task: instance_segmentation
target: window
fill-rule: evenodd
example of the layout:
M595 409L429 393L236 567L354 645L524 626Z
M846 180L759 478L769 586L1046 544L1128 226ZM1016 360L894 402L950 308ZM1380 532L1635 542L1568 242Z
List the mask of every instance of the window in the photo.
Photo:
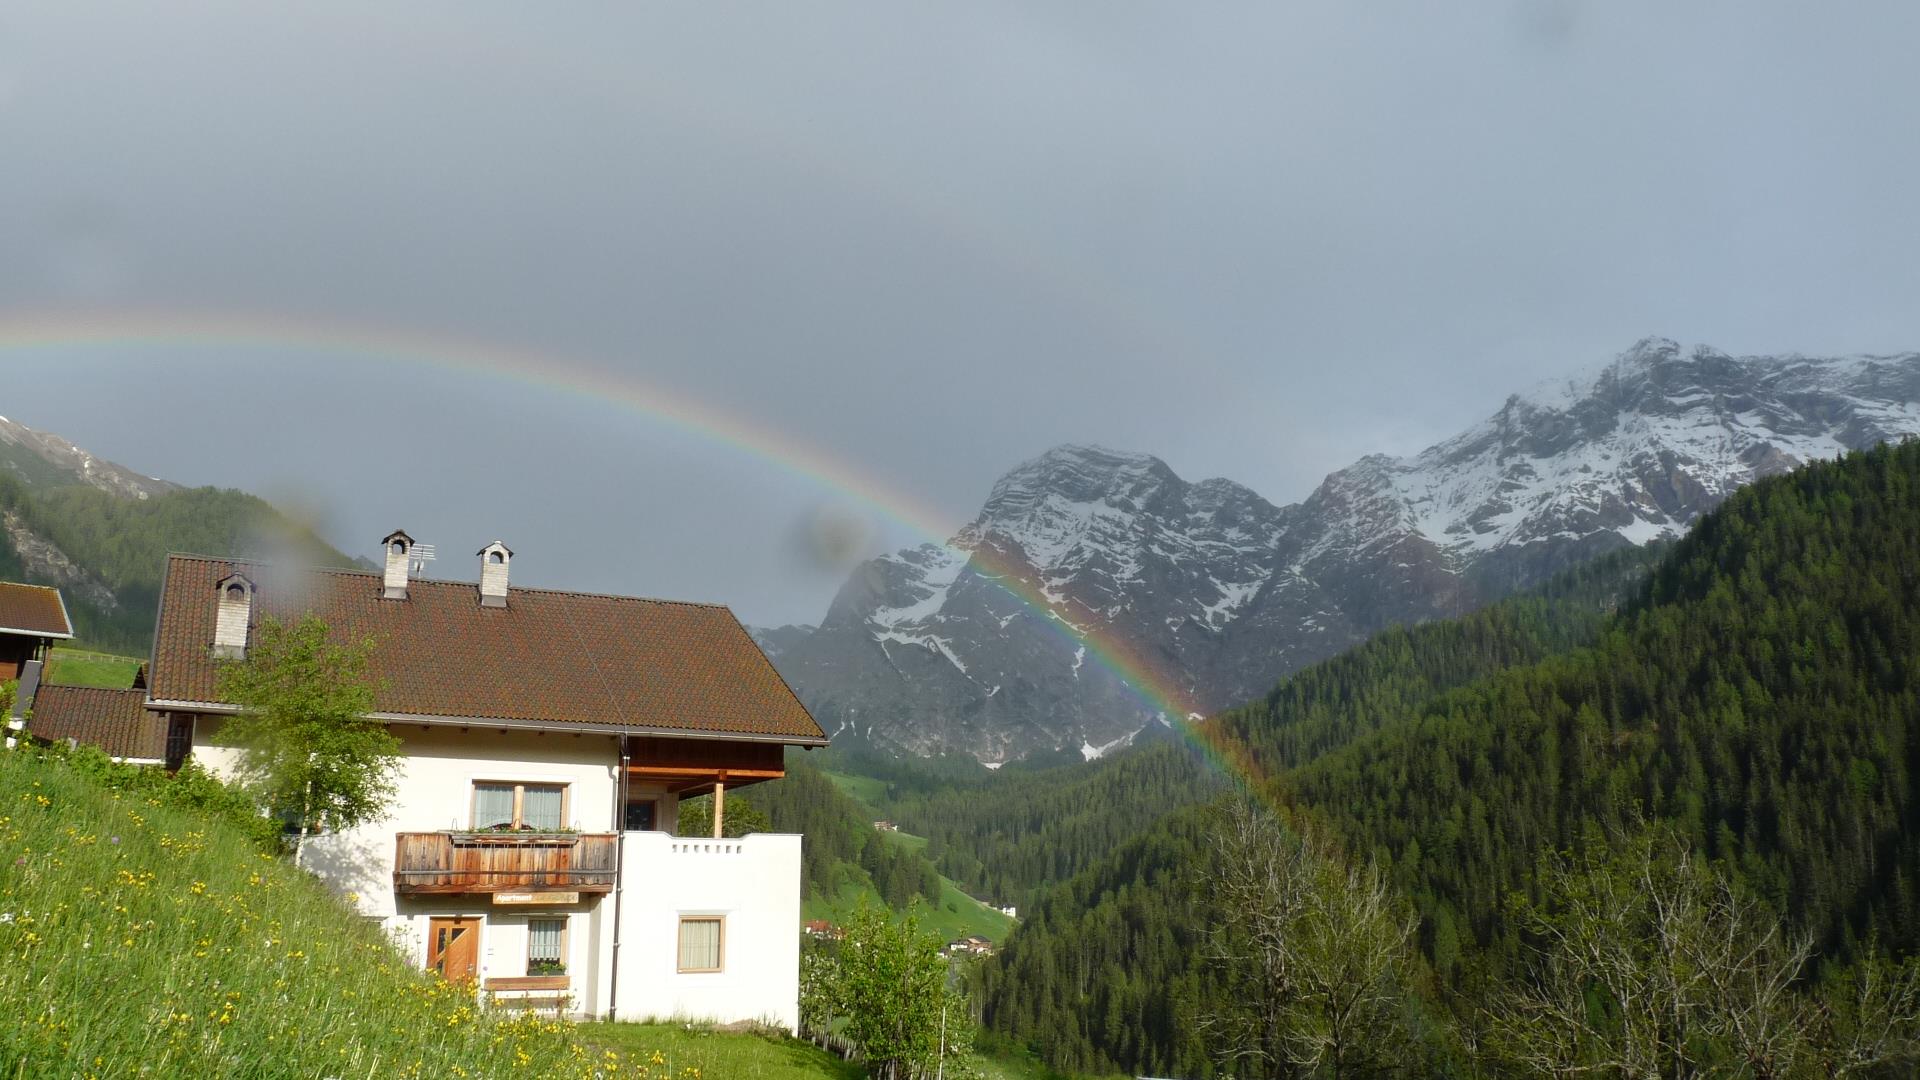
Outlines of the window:
M682 917L679 923L678 972L717 972L722 970L724 929L724 919L718 916Z
M557 831L564 827L566 804L566 785L499 782L475 782L473 797L473 830L478 831L528 830L535 831Z
M657 801L653 799L633 799L626 803L623 828L627 831L653 831L657 829L658 811Z
M529 976L554 975L564 975L566 971L564 947L566 920L562 918L536 918L528 920L528 954L526 971Z

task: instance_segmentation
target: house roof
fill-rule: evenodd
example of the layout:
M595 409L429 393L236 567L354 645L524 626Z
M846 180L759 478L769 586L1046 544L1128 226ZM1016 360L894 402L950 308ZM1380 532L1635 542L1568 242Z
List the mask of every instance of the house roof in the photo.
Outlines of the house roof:
M165 716L144 710L145 691L137 689L121 690L43 684L36 694L28 727L32 735L52 742L69 738L98 747L113 757L162 761L165 751Z
M71 638L74 633L62 598L57 588L11 582L0 582L0 633L24 635L45 638Z
M375 639L369 667L376 686L374 715L522 723L546 727L597 726L658 733L823 744L827 737L729 609L724 606L512 587L506 607L483 607L475 583L412 579L405 600L382 599L382 575L354 570L285 571L249 561L176 554L168 559L148 691L153 702L219 704L212 651L220 582L240 573L255 586L254 625L267 614L288 622L309 611L325 621L336 639Z

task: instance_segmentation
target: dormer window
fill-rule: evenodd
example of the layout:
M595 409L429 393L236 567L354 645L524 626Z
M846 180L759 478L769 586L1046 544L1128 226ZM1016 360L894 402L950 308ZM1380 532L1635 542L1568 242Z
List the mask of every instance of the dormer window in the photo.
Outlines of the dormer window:
M244 657L251 618L251 608L254 591L253 583L243 576L237 573L221 581L217 587L218 604L212 649L215 657L236 659Z

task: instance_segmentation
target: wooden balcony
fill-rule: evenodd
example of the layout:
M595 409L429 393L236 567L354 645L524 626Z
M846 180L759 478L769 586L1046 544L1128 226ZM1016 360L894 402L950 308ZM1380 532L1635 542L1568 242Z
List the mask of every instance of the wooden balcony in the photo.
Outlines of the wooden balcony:
M449 894L551 891L606 893L612 889L615 875L617 835L608 834L426 832L397 834L394 879L395 891L402 894Z

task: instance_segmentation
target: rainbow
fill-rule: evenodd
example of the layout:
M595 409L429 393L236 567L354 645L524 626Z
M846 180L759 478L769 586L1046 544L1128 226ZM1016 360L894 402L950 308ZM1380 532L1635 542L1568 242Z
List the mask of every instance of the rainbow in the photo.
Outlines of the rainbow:
M856 465L758 423L731 416L683 394L545 351L499 345L389 326L251 313L167 312L0 315L0 356L78 348L120 349L147 346L189 346L223 350L254 349L398 362L479 375L619 406L658 424L725 447L834 493L943 546L948 542L942 513L883 483ZM968 571L996 586L1122 681L1150 711L1161 715L1227 775L1257 791L1260 773L1245 749L1205 723L1172 669L1113 632L1079 626L1066 619L1016 560L984 544L971 549Z

